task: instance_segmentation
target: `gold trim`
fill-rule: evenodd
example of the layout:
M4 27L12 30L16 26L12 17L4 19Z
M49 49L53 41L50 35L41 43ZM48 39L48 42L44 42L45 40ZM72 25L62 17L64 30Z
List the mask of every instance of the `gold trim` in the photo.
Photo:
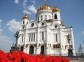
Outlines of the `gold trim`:
M58 8L54 8L53 7L52 12L56 12L61 10Z
M29 19L28 15L25 15L21 18L24 19Z

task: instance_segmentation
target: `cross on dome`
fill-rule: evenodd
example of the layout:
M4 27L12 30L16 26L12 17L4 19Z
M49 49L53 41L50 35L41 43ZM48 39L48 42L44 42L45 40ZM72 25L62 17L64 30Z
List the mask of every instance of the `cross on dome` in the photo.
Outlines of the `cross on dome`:
M45 4L47 4L47 2L49 1L45 0Z
M26 12L25 15L21 18L24 19L29 19L28 14Z

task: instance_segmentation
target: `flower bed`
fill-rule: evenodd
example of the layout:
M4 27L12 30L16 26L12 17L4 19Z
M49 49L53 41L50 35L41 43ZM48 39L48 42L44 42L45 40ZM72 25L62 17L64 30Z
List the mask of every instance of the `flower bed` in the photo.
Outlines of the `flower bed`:
M70 60L70 59L66 57L56 56L49 56L35 55L36 56L29 55L23 52L19 51L15 51L7 53L4 53L4 52L0 50L0 62L69 62Z

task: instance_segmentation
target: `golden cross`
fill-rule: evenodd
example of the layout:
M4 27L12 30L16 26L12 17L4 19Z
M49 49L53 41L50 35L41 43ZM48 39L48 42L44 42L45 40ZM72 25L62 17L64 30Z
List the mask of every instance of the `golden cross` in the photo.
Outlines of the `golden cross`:
M47 0L45 0L45 4L47 4Z

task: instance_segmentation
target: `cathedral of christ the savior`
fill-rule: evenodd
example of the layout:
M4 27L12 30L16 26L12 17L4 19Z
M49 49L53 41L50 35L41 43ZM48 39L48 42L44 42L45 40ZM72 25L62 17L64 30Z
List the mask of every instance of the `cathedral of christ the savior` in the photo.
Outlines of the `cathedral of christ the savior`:
M61 56L59 55L64 56L74 55L75 51L74 42L73 29L72 27L68 27L64 24L62 20L61 21L60 9L56 7L52 7L47 4L45 4L40 7L39 8L37 11L36 15L36 19L35 21L31 21L29 20L29 16L30 15L26 14L22 17L22 23L21 27L17 33L16 31L16 41L15 46L19 47L18 48L18 50L22 51L28 54L35 55L39 54L46 55Z

